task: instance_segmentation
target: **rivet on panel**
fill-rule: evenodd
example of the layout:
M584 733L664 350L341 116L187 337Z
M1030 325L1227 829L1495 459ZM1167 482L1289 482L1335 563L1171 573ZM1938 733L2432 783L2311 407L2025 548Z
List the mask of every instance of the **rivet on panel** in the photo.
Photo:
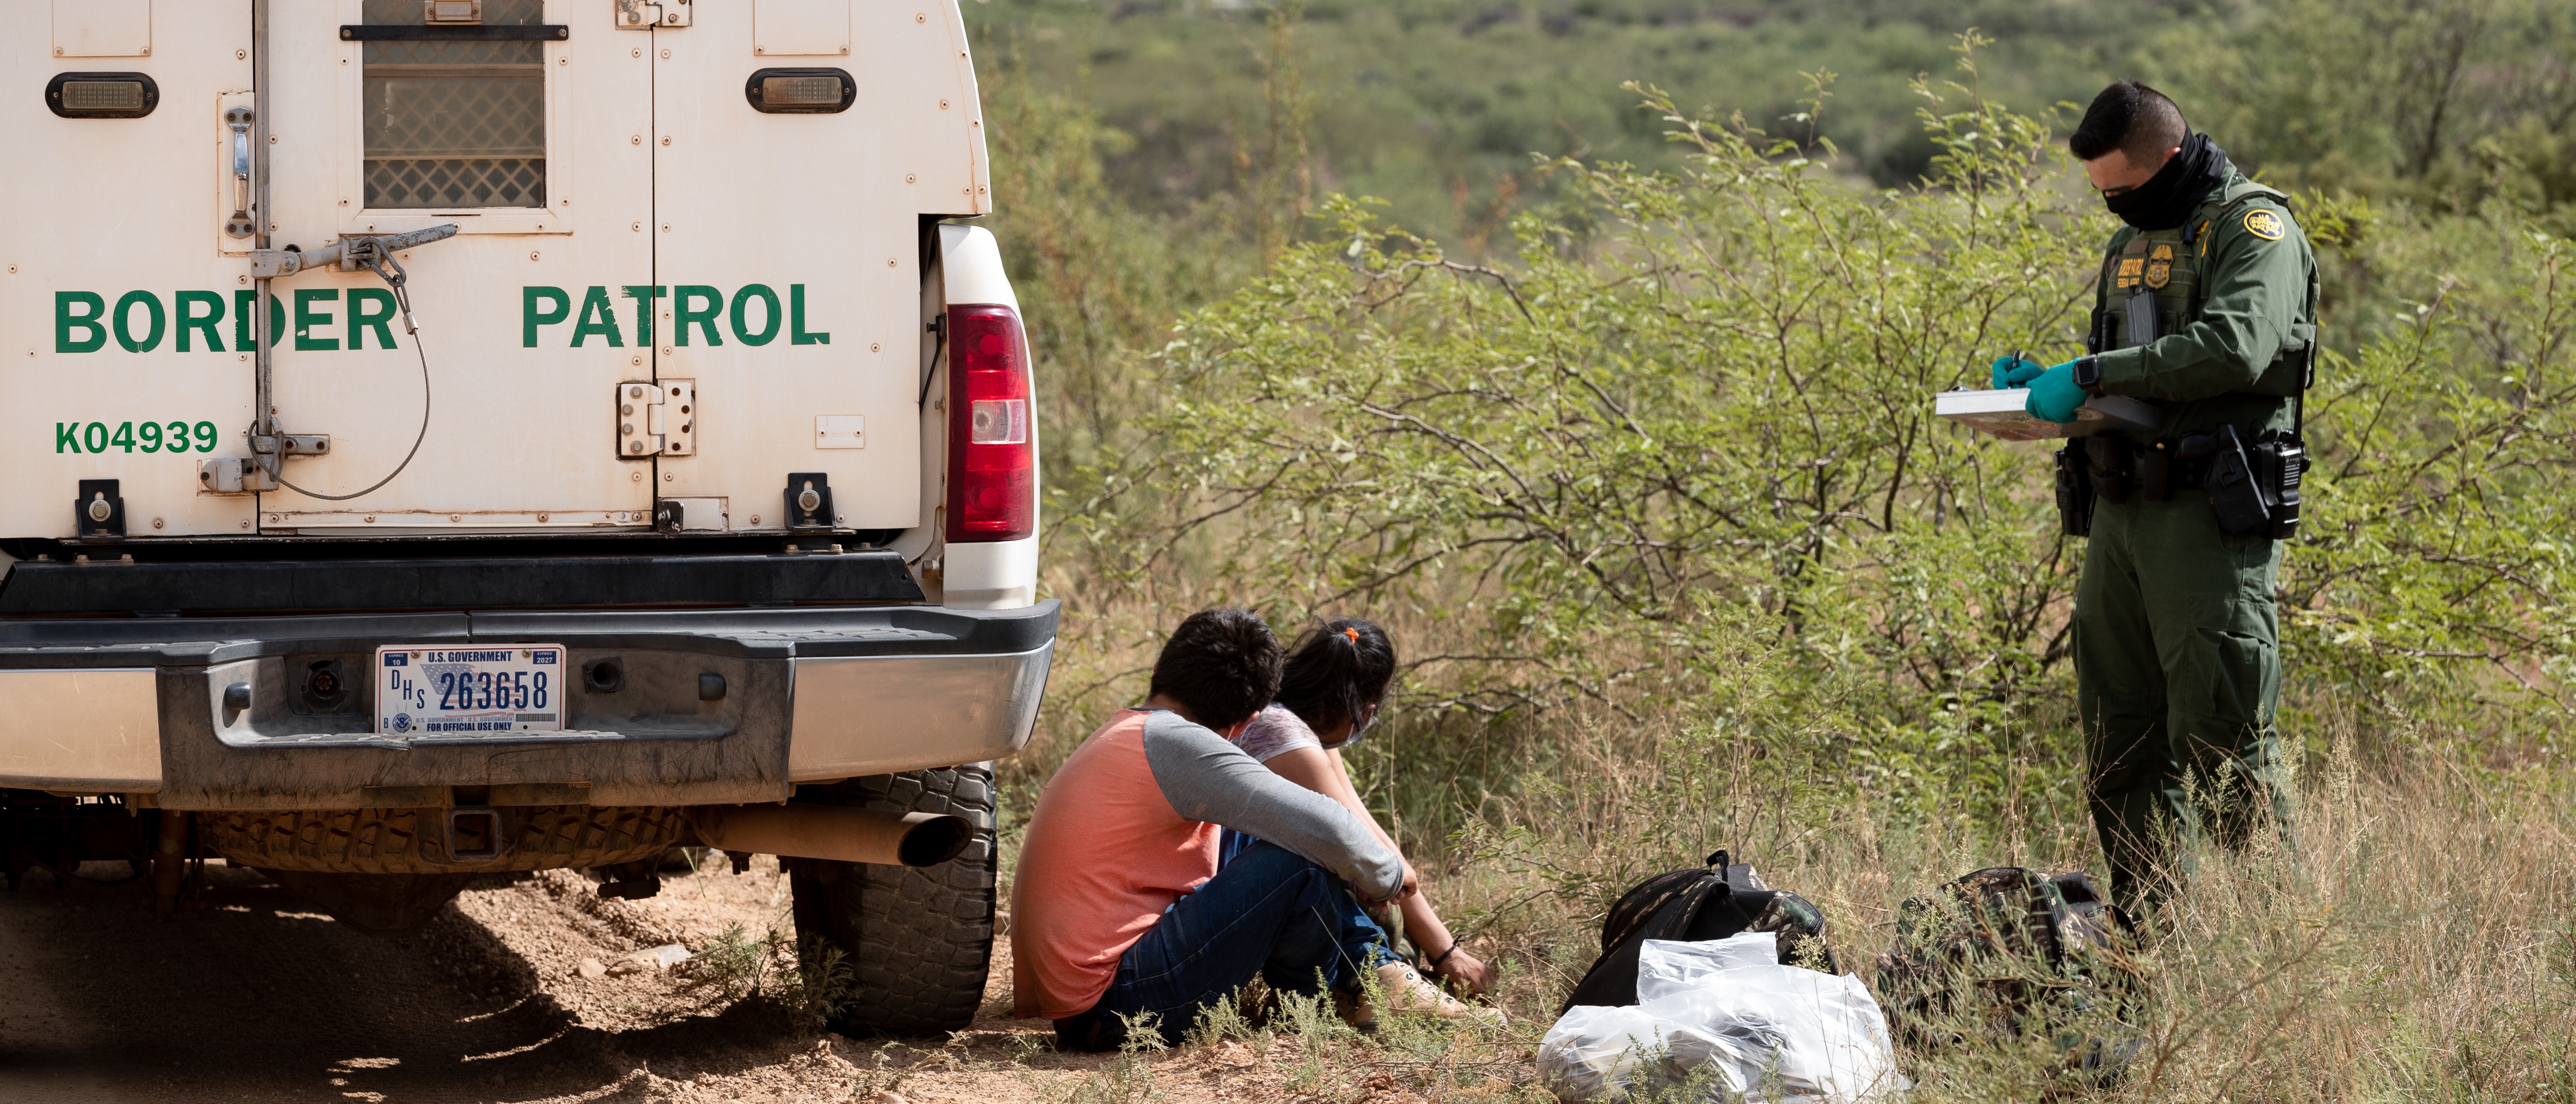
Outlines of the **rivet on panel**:
M537 261L541 259L541 252L532 250L530 254L531 261Z
M907 173L905 179L907 184L915 183L917 180L916 174Z

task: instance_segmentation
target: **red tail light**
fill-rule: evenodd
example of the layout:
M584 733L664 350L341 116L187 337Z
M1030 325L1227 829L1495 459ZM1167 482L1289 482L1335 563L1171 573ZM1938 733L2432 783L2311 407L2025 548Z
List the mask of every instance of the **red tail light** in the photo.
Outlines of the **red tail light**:
M949 395L949 463L947 541L960 543L1014 540L1033 534L1035 518L1035 459L1031 386L1027 346L1021 324L1013 308L996 305L957 305L948 310L950 374Z

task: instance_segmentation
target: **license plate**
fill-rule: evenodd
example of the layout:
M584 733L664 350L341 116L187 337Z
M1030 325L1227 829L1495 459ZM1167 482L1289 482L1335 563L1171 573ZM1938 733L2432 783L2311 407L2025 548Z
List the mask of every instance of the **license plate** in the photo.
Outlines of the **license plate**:
M461 648L452 646L386 646L376 651L378 733L391 735L494 734L560 731L565 677L564 649L556 645L511 645Z

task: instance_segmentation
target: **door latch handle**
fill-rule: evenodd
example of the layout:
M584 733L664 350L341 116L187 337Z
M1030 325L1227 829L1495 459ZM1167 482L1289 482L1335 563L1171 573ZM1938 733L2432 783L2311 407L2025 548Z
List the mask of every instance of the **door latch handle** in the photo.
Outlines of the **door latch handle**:
M251 167L251 144L250 133L254 113L248 108L236 107L225 111L224 119L232 134L232 167L234 186L234 210L226 222L225 231L232 238L249 238L255 233L255 226L248 211Z
M224 219L224 233L237 237L248 237L259 230L250 220L250 108L233 108L224 112L224 126L232 126L232 219Z

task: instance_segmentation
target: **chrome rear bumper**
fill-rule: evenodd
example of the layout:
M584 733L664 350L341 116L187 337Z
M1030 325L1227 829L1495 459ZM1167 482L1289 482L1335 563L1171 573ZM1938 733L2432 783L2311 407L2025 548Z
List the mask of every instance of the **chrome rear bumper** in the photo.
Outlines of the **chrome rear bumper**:
M161 807L205 810L410 807L436 787L482 787L547 796L586 791L589 804L671 806L782 801L801 783L990 760L1014 754L1028 740L1049 669L1059 606L1052 600L1016 610L970 611L918 605L711 610L528 611L216 618L0 620L0 787L76 792L151 793ZM626 673L622 687L603 693L585 685L566 702L566 732L500 737L375 734L372 680L353 678L347 700L319 708L302 684L318 663L362 673L380 643L562 643L574 668L613 657ZM723 697L702 699L700 676L722 676Z

